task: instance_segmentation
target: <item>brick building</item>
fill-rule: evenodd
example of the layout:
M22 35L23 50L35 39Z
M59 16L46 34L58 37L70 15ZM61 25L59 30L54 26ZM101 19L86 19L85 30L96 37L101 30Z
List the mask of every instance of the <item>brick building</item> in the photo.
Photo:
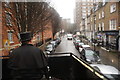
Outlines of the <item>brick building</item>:
M10 49L15 47L19 45L19 41L17 37L16 36L18 32L17 29L15 21L14 22L15 18L14 15L15 15L11 9L12 6L13 8L12 3L3 3L2 1L2 27L1 25L2 29L2 49L1 47L2 53L0 53L2 56L5 56L9 54L8 52ZM15 30L12 29L13 27L14 29Z
M1 55L2 51L2 3L0 1L0 56L2 56L2 53Z
M1 37L0 46L1 44L0 49L0 56L7 56L9 54L9 50L13 48L15 48L19 46L20 46L19 37L18 35L19 33L17 28L18 24L16 23L16 19L15 14L16 14L14 10L14 3L10 2L2 2L1 5L2 3L0 11L1 12L3 13L0 13L0 26L1 24L0 29L0 35L1 35L0 39ZM53 39L53 35L52 26L51 22L48 23L44 26L42 26L47 28L41 32L40 32L35 35L33 41L34 39L36 43L42 42L42 44L49 40Z
M118 47L118 36L120 28L120 2L108 2L104 3L100 2L95 8L95 13L92 9L92 11L91 15L87 17L87 25L84 27L88 27L86 28L87 32L86 30L86 36L90 36L91 35L90 39L95 37L96 38L94 39L100 40L104 42L104 45L108 45L111 46L112 49L117 49ZM95 36L94 35L95 33Z

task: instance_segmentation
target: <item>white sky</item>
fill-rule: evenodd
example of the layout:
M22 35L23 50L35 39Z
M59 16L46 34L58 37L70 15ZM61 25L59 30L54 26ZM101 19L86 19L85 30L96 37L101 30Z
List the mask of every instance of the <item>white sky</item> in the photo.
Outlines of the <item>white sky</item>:
M72 23L73 23L74 14L74 10L75 0L50 0L52 1L54 6L55 6L55 8L60 15L61 17L66 18L70 18Z

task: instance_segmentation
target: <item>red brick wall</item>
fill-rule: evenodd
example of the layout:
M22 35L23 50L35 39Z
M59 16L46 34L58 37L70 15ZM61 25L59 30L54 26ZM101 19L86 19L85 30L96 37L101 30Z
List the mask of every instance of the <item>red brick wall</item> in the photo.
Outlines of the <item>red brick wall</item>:
M2 34L1 32L2 36L2 48L6 48L4 46L6 41L8 41L8 31L10 31L10 30L6 25L6 12L5 11L12 13L11 15L12 19L11 18L12 26L15 30L15 31L12 31L15 32L16 30L17 33L16 35L14 33L13 36L13 42L15 42L11 44L9 43L10 46L3 50L3 52L0 52L0 54L4 55L8 55L9 48L10 48L14 45L19 44L19 41L16 36L17 34L18 34L17 28L17 24L16 26L15 19L16 19L14 15L15 15L14 11L11 10L14 10L6 7L3 7L4 6L4 2L2 5L2 27L1 26L2 30ZM41 37L41 40L44 40L44 43L46 39L53 38L52 29L52 25L50 21L46 26L43 27L48 27L43 31L43 35L45 36ZM14 3L10 3L10 6L13 7L12 4ZM40 34L37 35L40 35L42 36L42 31Z
M48 28L45 30L44 31L44 40L49 39L49 38L53 39L52 28L52 26L50 22L45 26L43 26Z
M2 48L2 3L0 3L0 49ZM1 55L2 57L2 50L0 50L0 57Z
M17 30L17 29L16 25L14 21L15 17L13 16L16 15L12 13L13 12L10 8L4 7L4 2L2 5L2 48L4 48L3 53L2 51L2 55L8 55L8 53L11 47L14 45L18 44L19 42L15 34L14 35L14 30L13 33L13 42L15 43L9 43L8 36L8 31L13 30L12 28L10 29L7 27L6 22L6 12L4 11L11 12L12 14L11 15L11 19L12 27L16 28L15 29L16 32ZM6 40L8 43L10 45L5 48L5 45L4 47ZM11 2L10 5L12 5Z

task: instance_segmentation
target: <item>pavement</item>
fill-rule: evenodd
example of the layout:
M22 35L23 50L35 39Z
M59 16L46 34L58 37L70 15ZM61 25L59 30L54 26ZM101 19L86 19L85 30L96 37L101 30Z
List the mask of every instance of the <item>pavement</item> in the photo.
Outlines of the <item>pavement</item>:
M104 64L113 66L120 70L120 52L114 50L110 50L105 47L100 46L96 46L96 44L94 47L94 44L89 42L85 42L89 45L90 45L93 50L95 48L96 51L99 51L102 62Z

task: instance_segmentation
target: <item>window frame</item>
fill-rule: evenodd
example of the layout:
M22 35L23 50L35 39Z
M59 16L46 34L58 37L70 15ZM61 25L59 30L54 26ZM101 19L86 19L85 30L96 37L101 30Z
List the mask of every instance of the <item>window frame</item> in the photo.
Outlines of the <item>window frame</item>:
M13 38L13 31L8 31L8 39L10 43L14 43Z
M109 20L109 29L112 30L116 30L117 26L117 20L116 19L113 19Z
M117 6L115 2L114 4L110 5L110 13L114 13L117 9Z
M103 10L102 12L102 18L106 17L105 16L105 12Z

